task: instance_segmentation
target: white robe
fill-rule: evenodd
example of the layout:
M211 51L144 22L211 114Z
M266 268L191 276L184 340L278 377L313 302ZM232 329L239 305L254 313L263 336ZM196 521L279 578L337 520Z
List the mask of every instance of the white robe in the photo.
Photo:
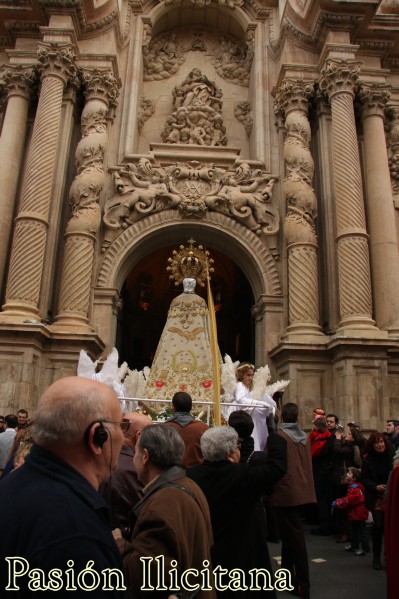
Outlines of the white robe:
M240 406L230 408L229 413L235 410L242 409L250 414L254 423L254 429L252 435L255 443L254 448L255 451L264 450L268 435L267 423L266 421L268 416L275 413L276 407L276 403L269 395L265 393L260 400L255 400L251 392L242 382L238 382L236 386L233 402L240 404Z

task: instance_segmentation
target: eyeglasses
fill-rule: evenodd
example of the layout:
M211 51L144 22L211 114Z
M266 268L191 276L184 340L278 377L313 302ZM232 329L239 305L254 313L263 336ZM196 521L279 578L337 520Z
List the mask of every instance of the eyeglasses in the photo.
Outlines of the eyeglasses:
M127 432L129 428L131 423L129 419L123 418L122 421L114 421L102 420L103 423L112 424L119 424L121 429L123 433L126 433Z

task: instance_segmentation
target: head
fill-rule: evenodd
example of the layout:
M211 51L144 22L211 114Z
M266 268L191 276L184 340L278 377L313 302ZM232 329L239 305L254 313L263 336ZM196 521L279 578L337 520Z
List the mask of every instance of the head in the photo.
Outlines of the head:
M366 453L374 453L381 454L387 451L389 447L389 443L385 436L381 433L376 432L372 433L367 441L365 448Z
M139 480L145 485L149 483L154 477L175 466L179 466L185 449L184 443L178 432L171 426L153 424L144 428L139 436L133 461L136 469Z
M386 429L386 431L390 436L399 431L399 421L395 419L389 419L391 420L387 420Z
M315 408L313 412L313 419L322 418L326 419L325 418L325 411L321 408Z
M200 440L201 450L205 460L212 462L223 461L227 461L231 463L238 463L240 460L240 451L238 434L231 426L216 426L205 431Z
M327 431L327 427L326 420L323 418L318 418L313 421L313 430L319 433L324 433Z
M338 417L334 414L328 414L326 417L326 422L327 428L330 432L331 431L335 430L339 422L339 421Z
M97 489L101 482L105 482L116 467L123 440L122 424L122 412L117 396L111 388L97 381L81 377L67 377L52 384L44 393L38 403L33 430L33 438L36 444L55 454L77 470Z
M360 425L356 423L352 422L351 422L347 424L349 425L348 426L351 431L354 430L360 431Z
M281 413L281 418L282 422L287 423L296 423L298 420L298 413L299 413L297 404L293 403L290 402L283 405Z
M254 370L254 365L247 363L241 363L236 370L236 380L243 383L248 389L252 389L253 384Z
M228 420L228 425L234 429L238 433L239 438L244 439L250 437L252 433L254 428L254 424L250 414L249 414L243 410L236 410L231 413Z
M17 427L18 421L17 416L14 414L7 414L4 419L5 426L6 430L7 428L14 429Z
M361 476L361 471L355 467L351 467L347 469L346 479L349 484L355 481L356 481L360 480Z
M185 392L176 392L172 398L172 402L173 408L175 412L184 412L189 413L192 408L192 399L190 395Z
M0 432L3 432L5 429L5 423L4 416L2 415L0 415Z
M27 410L22 408L23 409L18 410L17 415L18 423L18 427L20 427L21 428L26 426L28 422L28 412Z
M133 412L131 413L125 414L123 419L129 421L129 425L128 429L124 433L124 444L131 447L134 451L139 437L143 429L147 426L153 424L152 419L148 416L144 414L137 412Z

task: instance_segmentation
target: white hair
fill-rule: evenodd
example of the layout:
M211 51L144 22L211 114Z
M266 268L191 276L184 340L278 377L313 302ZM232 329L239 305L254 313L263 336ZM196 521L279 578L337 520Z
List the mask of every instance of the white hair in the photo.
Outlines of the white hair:
M239 438L237 433L231 426L216 426L205 431L200 440L201 449L204 459L212 462L226 460L227 453L231 453L237 448L238 438Z

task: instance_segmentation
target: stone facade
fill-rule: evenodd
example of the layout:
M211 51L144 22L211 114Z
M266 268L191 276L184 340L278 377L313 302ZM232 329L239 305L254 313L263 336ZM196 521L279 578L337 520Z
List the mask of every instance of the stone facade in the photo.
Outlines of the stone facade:
M144 256L194 238L242 270L252 291L253 353L256 365L268 363L274 377L291 379L285 397L302 405L304 422L316 405L340 415L343 421L359 420L365 430L381 429L386 418L399 416L399 2L385 0L373 3L302 0L163 0L149 3L142 0L41 0L21 2L0 11L0 191L0 279L2 306L0 314L0 412L7 413L22 405L33 410L40 392L56 378L75 373L79 350L84 347L94 358L105 354L117 341L117 322L125 279Z

